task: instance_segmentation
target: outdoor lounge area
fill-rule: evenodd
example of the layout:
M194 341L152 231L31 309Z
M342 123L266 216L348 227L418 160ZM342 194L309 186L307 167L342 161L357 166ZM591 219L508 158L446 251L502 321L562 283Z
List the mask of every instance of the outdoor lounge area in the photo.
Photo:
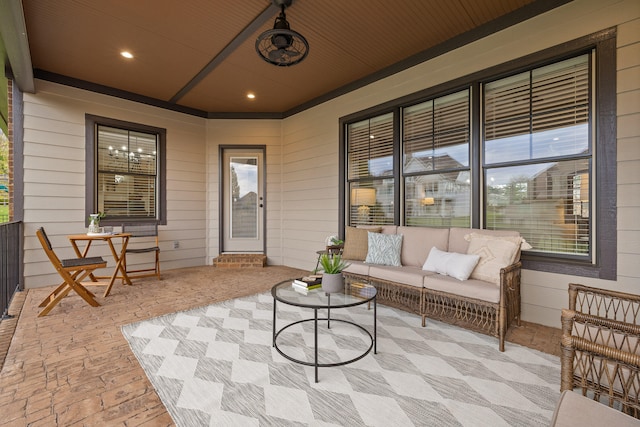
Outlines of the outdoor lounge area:
M264 268L226 269L204 266L163 272L164 279L147 278L135 281L133 287L117 283L106 299L99 294L100 307L90 307L77 294L67 297L47 316L38 319L38 303L51 288L31 290L17 295L11 311L17 318L0 323L0 351L11 337L9 327L13 322L16 331L0 375L0 405L3 409L3 425L11 426L38 425L134 425L147 426L174 425L172 420L121 332L121 326L146 319L269 290L274 283L303 274L302 270L275 266ZM510 330L507 336L507 352L517 344L558 356L560 352L560 329L526 323ZM489 347L497 352L495 338L487 336ZM322 371L325 381L331 368ZM419 325L420 317L411 314Z

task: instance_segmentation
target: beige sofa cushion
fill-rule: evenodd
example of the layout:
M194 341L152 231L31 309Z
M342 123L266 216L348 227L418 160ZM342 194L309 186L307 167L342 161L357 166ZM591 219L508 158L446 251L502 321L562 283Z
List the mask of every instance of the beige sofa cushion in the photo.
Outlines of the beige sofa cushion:
M399 267L375 265L371 265L369 269L370 277L384 280L407 285L414 286L417 288L422 288L425 276L438 275L435 273L421 270L420 268L412 267Z
M382 235L383 234L399 234L401 233L397 233L398 226L392 225L382 225L384 226L380 226Z
M480 280L472 279L461 281L453 277L435 274L431 276L425 276L424 281L424 287L428 289L449 293L464 297L476 299L492 303L498 303L500 298L500 289L495 284Z
M432 248L435 247L443 251L447 251L449 235L449 228L443 228L417 227L402 226L397 227L397 234L403 234L403 240L401 254L401 262L403 266L422 267Z
M346 227L345 232L345 238L342 258L350 260L364 261L368 252L368 232L380 233L382 227L366 228Z
M347 268L343 270L344 272L361 275L366 276L370 275L369 274L369 265L361 261L349 260L350 264Z
M554 413L550 425L552 427L572 427L576 426L587 427L605 426L628 427L640 427L640 420L623 413L604 404L570 390L566 390L562 394Z

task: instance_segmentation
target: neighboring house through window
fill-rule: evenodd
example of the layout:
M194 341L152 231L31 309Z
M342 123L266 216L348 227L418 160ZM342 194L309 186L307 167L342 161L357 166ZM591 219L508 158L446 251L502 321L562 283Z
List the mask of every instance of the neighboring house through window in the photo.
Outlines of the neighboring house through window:
M484 84L483 156L484 166L485 226L492 229L517 229L533 247L533 251L588 259L591 250L590 187L592 168L592 136L590 119L593 115L591 104L592 97L590 69L591 54L585 54Z
M608 203L615 200L615 134L615 84L608 83L615 80L615 31L608 30L571 43L409 96L341 119L341 164L345 179L342 201L343 224L354 226L391 224L413 226L467 227L517 230L534 248L522 255L526 268L611 279L615 277L615 224L610 224Z
M92 212L102 212L106 215L102 222L117 224L124 222L145 221L156 221L164 223L165 202L164 197L164 157L166 133L164 129L110 119L87 115L86 121L87 129L87 186L88 192L87 209Z

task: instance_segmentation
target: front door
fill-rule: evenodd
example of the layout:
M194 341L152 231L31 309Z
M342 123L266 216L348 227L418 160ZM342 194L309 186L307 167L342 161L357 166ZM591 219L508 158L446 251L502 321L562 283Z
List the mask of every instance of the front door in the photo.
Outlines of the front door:
M223 175L222 182L223 220L221 233L222 237L222 245L221 252L229 252L248 253L255 252L264 253L264 186L263 181L264 169L264 148L224 148L222 154L222 165Z

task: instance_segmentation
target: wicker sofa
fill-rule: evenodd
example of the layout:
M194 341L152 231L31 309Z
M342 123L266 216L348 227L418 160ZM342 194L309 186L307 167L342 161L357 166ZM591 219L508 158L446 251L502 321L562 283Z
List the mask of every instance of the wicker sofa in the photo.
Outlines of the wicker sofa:
M561 391L572 390L608 405L636 418L640 417L640 295L631 294L595 288L577 284L569 284L569 309L562 310L561 371Z
M423 269L426 260L431 257L432 248L449 253L466 254L475 240L468 238L472 236L498 241L509 239L520 242L519 233L505 230L480 230L464 228L438 228L424 227L382 226L365 232L378 232L382 234L402 235L399 266L375 264L361 258L354 259L349 251L350 235L355 233L355 229L348 227L345 238L344 258L352 264L342 273L348 283L364 281L377 287L379 302L414 312L422 317L422 326L428 317L466 327L499 338L499 350L503 352L506 332L513 321L520 323L520 244L508 263L494 271L490 277L475 276L477 266L467 281ZM486 252L488 248L474 247L480 252Z

